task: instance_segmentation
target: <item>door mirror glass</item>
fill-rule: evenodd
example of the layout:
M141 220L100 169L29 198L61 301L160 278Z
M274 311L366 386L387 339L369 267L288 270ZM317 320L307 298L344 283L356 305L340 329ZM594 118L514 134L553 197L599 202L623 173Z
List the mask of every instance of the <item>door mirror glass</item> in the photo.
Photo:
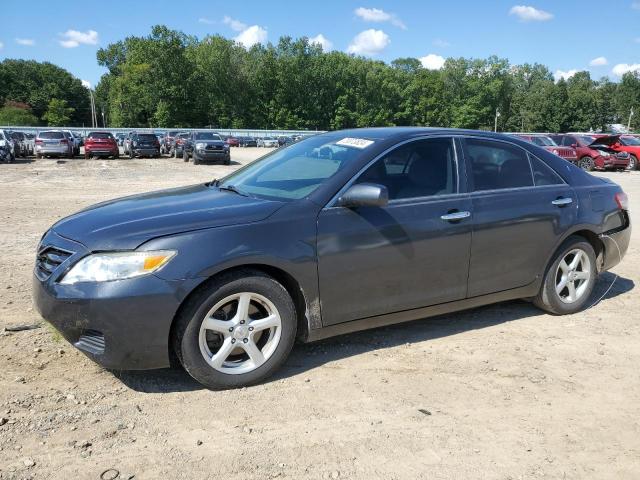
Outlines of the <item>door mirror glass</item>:
M363 207L367 206L382 207L386 206L388 203L388 191L386 187L381 185L370 183L359 183L351 186L337 201L337 206L352 208Z

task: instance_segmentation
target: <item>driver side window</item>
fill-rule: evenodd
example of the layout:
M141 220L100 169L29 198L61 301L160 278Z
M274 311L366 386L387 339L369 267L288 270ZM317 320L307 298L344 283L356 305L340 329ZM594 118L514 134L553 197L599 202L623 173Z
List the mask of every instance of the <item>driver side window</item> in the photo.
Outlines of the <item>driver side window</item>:
M356 183L372 183L385 186L389 193L389 200L394 200L425 197L457 193L457 177L455 155L455 151L452 138L435 138L433 139L417 140L403 145L393 150L377 161L361 174Z

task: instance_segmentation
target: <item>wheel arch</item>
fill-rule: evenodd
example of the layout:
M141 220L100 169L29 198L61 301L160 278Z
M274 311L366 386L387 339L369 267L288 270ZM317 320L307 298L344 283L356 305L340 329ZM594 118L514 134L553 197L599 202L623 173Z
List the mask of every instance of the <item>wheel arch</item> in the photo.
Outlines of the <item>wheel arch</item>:
M190 300L204 290L208 289L215 281L225 276L229 276L241 271L252 271L264 274L272 278L282 285L287 291L293 300L296 311L297 331L297 338L304 340L308 337L308 333L310 328L310 310L312 307L307 298L300 284L293 275L281 268L272 265L260 263L249 263L247 264L235 265L219 271L207 278L186 295L180 304L173 317L169 331L168 345L170 361L172 365L179 365L176 353L173 348L173 339L178 318Z
M596 264L598 272L600 271L604 258L604 244L595 230L587 226L578 226L566 232L558 241L548 256L544 266L543 277L550 265L557 251L568 238L572 236L579 236L585 239L594 249L596 256Z

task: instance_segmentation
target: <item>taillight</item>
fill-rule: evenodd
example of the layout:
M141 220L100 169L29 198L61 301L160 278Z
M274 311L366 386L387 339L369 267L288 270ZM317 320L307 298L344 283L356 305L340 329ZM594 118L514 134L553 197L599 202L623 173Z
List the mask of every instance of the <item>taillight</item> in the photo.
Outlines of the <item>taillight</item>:
M624 210L628 210L628 199L627 195L623 192L617 192L614 197L619 209Z
M39 139L36 139L35 142L35 144L43 144L43 140Z

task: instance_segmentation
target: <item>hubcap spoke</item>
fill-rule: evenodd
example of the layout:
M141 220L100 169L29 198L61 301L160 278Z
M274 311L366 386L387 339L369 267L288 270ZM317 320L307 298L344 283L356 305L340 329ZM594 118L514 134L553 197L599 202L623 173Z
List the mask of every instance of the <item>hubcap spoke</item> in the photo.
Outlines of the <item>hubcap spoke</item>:
M271 315L267 317L262 319L252 320L248 326L252 327L256 332L275 327L279 326L279 317L275 315Z
M570 268L567 264L564 258L560 263L559 266L563 272L565 274L569 272Z
M231 322L224 321L215 319L211 317L209 317L204 320L203 325L204 328L210 330L226 335L228 332L230 325L231 327Z
M566 277L563 277L559 283L557 284L556 289L557 294L560 295L561 293L567 285L567 281Z
M251 295L248 293L243 293L239 295L237 311L234 320L239 321L247 321L249 314L249 308L251 299Z
M229 356L235 347L235 344L232 343L231 337L227 337L220 348L213 356L210 360L210 364L215 368L220 368L224 362Z
M576 270L576 269L581 262L582 260L582 255L583 255L582 251L577 251L570 265L569 265L572 270Z
M251 339L246 343L242 343L241 346L246 352L256 367L264 363L265 359L263 354L255 343Z
M575 278L581 280L587 280L589 277L589 273L585 271L576 271L575 274Z
M571 281L567 283L568 293L569 291L568 299L572 302L573 302L577 299L576 293L575 282Z

